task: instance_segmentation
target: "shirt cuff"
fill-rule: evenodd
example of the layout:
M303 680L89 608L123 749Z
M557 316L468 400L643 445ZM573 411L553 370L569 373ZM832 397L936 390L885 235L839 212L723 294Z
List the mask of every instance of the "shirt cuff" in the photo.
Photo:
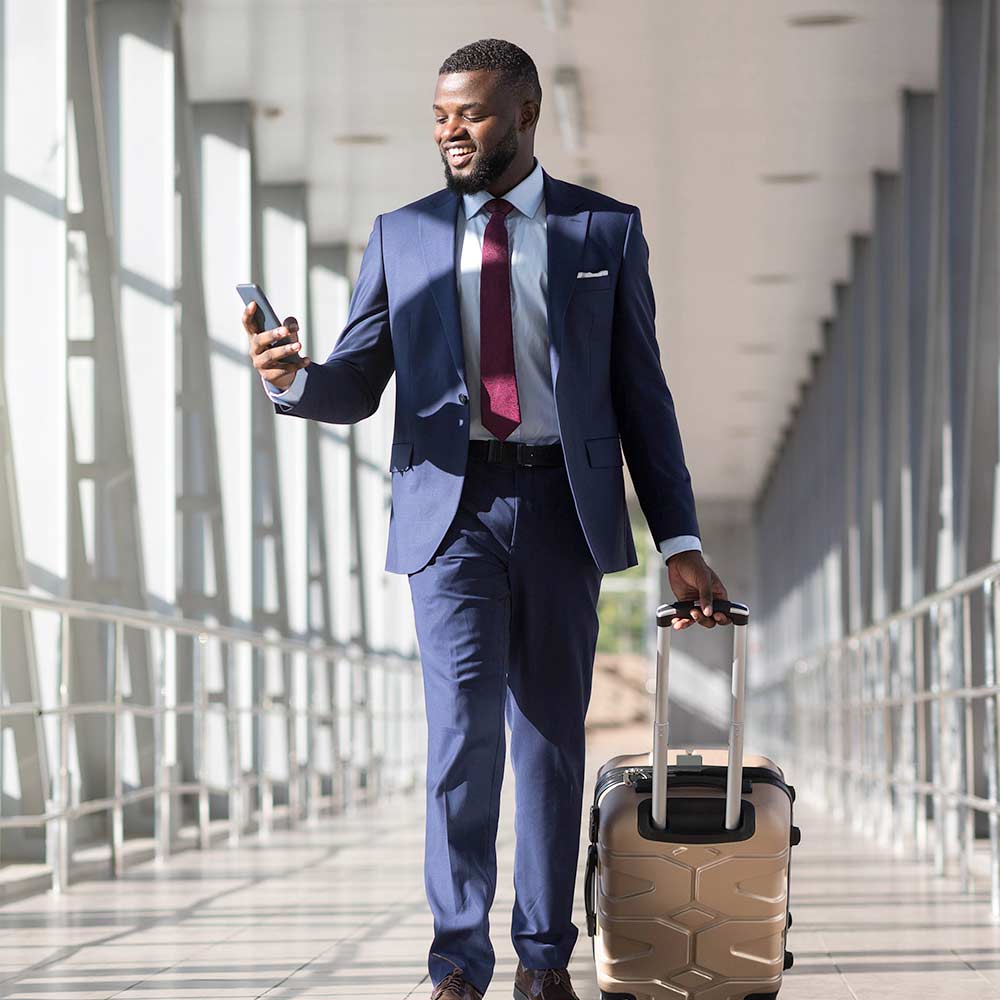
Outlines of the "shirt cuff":
M674 555L686 551L696 551L701 552L702 548L700 540L697 536L689 535L683 535L666 539L660 542L658 547L663 557L665 562Z
M284 391L275 390L273 386L261 377L261 381L266 391L273 401L285 408L290 408L300 401L304 391L304 385L307 375L307 368L300 368L296 372L292 382Z

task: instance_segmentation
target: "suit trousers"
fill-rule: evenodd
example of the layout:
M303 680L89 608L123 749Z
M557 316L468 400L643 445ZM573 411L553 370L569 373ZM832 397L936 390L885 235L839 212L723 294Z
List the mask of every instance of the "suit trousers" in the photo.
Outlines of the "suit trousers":
M425 888L435 927L427 965L434 985L459 965L468 981L483 994L491 980L496 959L489 937L489 915L497 880L496 842L506 747L505 719L509 728L515 799L514 901L511 933L515 949L525 968L566 968L579 933L572 916L580 844L585 760L585 717L589 701L598 628L597 603L603 575L590 552L578 517L565 468L489 463L470 458L457 513L429 564L409 577L422 669L427 725Z

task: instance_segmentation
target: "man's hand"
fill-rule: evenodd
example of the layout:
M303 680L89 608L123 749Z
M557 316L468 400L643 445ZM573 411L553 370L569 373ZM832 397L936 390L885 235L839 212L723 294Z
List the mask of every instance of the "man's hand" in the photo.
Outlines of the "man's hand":
M672 628L684 629L696 622L707 628L713 628L717 624L729 624L730 618L720 611L711 611L712 597L729 598L726 589L718 576L708 565L699 551L689 550L674 555L667 561L669 584L678 600L697 600L702 607L692 609L692 618L674 620Z
M258 332L254 314L256 310L256 302L251 302L243 312L242 322L250 340L249 355L258 374L280 391L286 390L294 379L296 371L310 364L310 358L304 355L298 360L284 360L301 349L298 337L298 324L295 317L288 317L280 328ZM276 340L280 340L290 335L292 343L275 347L270 346Z

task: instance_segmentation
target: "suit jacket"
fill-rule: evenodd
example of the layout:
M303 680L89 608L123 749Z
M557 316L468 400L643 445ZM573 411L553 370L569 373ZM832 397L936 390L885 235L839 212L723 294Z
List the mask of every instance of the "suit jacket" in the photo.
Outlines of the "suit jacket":
M699 535L692 492L671 396L662 373L654 326L655 306L639 209L588 189L556 179L543 171L547 224L549 349L559 431L574 502L593 558L602 572L615 572L638 564L627 511L623 472L623 450L642 511L656 543L677 535ZM358 422L375 412L391 374L396 373L395 422L390 461L392 500L385 570L398 573L417 572L431 559L457 511L466 468L470 421L455 273L455 232L461 198L446 188L375 219L352 296L346 325L325 363L310 363L302 397L291 408L273 407L280 414L342 424ZM607 270L605 277L578 277L578 273Z

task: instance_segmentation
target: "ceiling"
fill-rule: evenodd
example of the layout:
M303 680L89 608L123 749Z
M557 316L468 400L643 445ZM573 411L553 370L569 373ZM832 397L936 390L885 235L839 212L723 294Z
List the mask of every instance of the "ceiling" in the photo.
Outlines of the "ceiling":
M312 241L346 241L353 247L355 269L375 216L443 187L442 167L432 137L431 105L438 66L451 51L478 37L502 36L526 48L538 65L544 93L535 151L549 174L590 185L641 208L657 305L657 326L664 370L675 399L689 466L698 498L751 499L763 481L832 305L832 283L848 277L849 233L870 230L872 171L899 167L901 88L933 89L937 79L938 0L619 0L224 0L184 0L182 28L192 100L250 99L257 106L257 162L261 181L307 182ZM556 66L577 68L583 122L578 150L565 149L552 94ZM340 331L317 331L312 352L325 357ZM853 20L830 24L828 15L851 15Z

